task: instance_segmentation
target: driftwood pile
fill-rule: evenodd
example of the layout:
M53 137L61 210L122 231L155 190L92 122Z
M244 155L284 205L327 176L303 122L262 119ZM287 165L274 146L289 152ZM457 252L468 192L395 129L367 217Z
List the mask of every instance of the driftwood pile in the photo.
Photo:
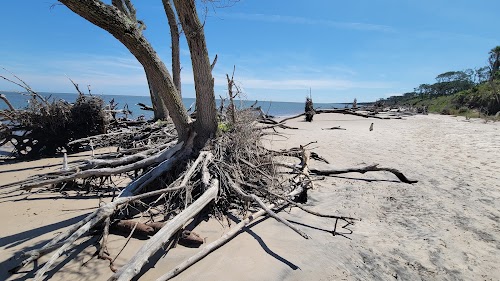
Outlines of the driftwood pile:
M307 190L314 188L313 180L326 176L344 173L359 172L386 171L392 173L405 183L416 183L406 178L399 170L372 165L344 170L319 170L310 168L311 161L329 162L307 148L309 144L289 150L273 151L261 145L260 138L265 129L256 125L261 121L273 127L289 128L283 121L277 122L262 116L255 110L244 110L227 113L229 125L202 150L193 149L193 136L185 142L178 143L172 125L165 122L147 123L134 127L72 141L74 145L90 143L95 147L113 145L118 147L117 152L104 154L71 167L67 170L33 177L21 182L0 186L4 194L8 193L47 190L55 192L70 189L98 192L104 197L111 197L111 201L92 212L84 219L62 232L42 247L17 255L19 265L11 270L13 274L44 256L53 253L46 263L34 269L36 273L35 280L44 280L47 273L57 264L64 253L74 247L73 243L79 239L87 239L88 234L99 235L100 246L95 255L109 262L111 271L109 280L130 280L136 277L152 255L174 245L180 236L197 247L201 242L194 233L187 233L184 228L194 217L208 213L222 221L229 213L238 215L242 221L217 240L203 246L199 252L157 280L169 280L234 237L246 226L260 216L267 215L276 219L304 238L310 238L305 232L279 215L276 210L288 205L297 207L310 214L351 224L355 218L334 214L322 214L309 210L301 204L307 200ZM113 263L119 253L110 253L106 247L109 233L118 230L127 231L129 240L135 231L149 238L138 252L123 267L116 269ZM132 179L127 185L121 186L114 183L115 177L124 175ZM294 158L300 159L300 165L289 161Z
M58 152L64 147L70 152L74 152L80 149L78 145L67 144L72 140L103 133L108 130L110 119L105 110L103 100L99 97L81 93L76 84L74 84L79 93L75 102L71 103L58 99L46 98L31 89L25 82L14 75L19 82L14 81L0 75L0 77L22 87L26 91L25 95L30 96L26 107L22 109L15 109L4 94L0 98L6 103L8 108L0 111L0 146L11 144L13 148L12 155L18 158L38 158L44 156L52 156Z

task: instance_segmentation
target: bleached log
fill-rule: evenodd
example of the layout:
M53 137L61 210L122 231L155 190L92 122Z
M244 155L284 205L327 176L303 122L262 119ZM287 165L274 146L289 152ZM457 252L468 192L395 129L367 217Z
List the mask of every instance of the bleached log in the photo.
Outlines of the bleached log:
M130 130L127 131L115 132L103 134L96 135L79 139L69 142L68 145L73 145L79 143L86 143L91 141L92 140L96 140L107 137L117 136L121 136L125 134L134 134L134 132Z
M202 210L209 203L216 198L219 188L219 183L217 179L213 179L210 188L205 191L198 199L171 220L152 237L145 244L132 258L128 263L121 268L111 277L107 280L130 280L136 276L147 262L149 258L164 246L172 236L192 218Z
M99 176L107 176L114 175L131 171L154 165L172 157L172 156L182 148L183 142L181 142L157 155L147 158L137 162L122 166L111 168L92 169L81 171L65 176L43 180L27 184L21 185L20 189L27 190L43 186L48 185L56 184L80 178L85 178Z
M35 276L34 280L37 281L43 280L45 274L63 253L79 238L84 234L90 230L90 228L94 226L100 222L105 218L110 216L115 210L111 204L108 204L99 208L95 216L65 240L64 244L60 247L58 249L53 255L48 262L46 262L42 268L38 270Z
M218 239L207 245L203 249L180 264L173 269L168 272L157 279L156 281L164 281L169 280L205 257L209 254L223 245L229 241L233 238L245 227L258 218L267 213L262 209L254 213L244 220L239 223L235 226L229 231ZM272 204L266 207L269 209L273 209L276 205Z
M142 188L160 176L167 171L174 167L174 165L178 163L178 161L184 157L187 151L182 151L162 162L158 165L144 174L134 181L130 183L127 187L120 192L120 196L124 197L139 193Z
M6 95L2 94L0 94L0 99L3 100L11 111L15 111L15 109L7 98Z
M151 157L150 155L156 151L164 149L171 146L175 143L173 141L166 144L156 148L152 148L132 155L125 156L120 158L112 159L96 159L88 160L85 166L94 168L105 167L114 167L126 165L132 163Z
M309 238L307 234L300 230L289 222L286 219L282 218L266 206L259 197L254 194L246 194L240 187L238 183L235 183L226 173L226 178L229 184L233 190L237 193L239 197L247 201L253 201L255 202L262 208L272 217L276 219L278 221L284 224L307 240Z
M258 218L267 213L267 210L261 209L240 222L225 234L218 239L207 245L200 251L183 262L168 272L157 279L156 281L164 281L169 280L205 257L209 254L223 245L229 241L237 235L243 228L247 226ZM286 196L292 198L302 192L304 188L298 188L293 191ZM271 204L265 207L268 209L272 209L276 207L276 204Z
M60 249L68 249L74 241L79 238L90 229L108 217L120 206L134 201L139 200L153 196L159 195L163 193L176 191L186 187L181 185L175 187L162 189L138 195L127 197L122 197L101 207L90 214L81 221L72 226L66 231L61 233L41 248L37 250L33 250L28 252L23 255L24 259L19 265L9 271L13 273L54 250L59 249L52 257L49 264L44 265L42 273L38 274L39 278L42 278L44 274L49 268L58 258L64 251L60 251Z

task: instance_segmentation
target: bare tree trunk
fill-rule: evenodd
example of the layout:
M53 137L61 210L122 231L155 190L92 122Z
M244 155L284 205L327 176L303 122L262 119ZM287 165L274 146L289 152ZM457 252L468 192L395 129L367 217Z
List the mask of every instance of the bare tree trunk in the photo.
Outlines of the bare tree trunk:
M175 85L180 96L181 96L181 80L180 73L181 69L180 64L179 30L177 23L176 16L170 0L162 0L164 8L168 21L170 29L172 49L172 73L174 85Z
M195 145L203 145L205 141L216 133L217 127L216 108L214 90L214 81L211 71L212 70L205 39L203 27L198 17L194 0L174 0L174 4L185 35L187 40L190 51L196 92L196 104L197 116L194 127L198 137Z
M154 119L157 120L159 119L162 120L166 119L168 115L168 109L167 109L165 104L163 103L159 97L158 91L153 87L153 84L151 80L147 75L147 72L146 74L147 80L150 93L150 98L151 98L154 115Z
M142 33L144 27L139 21L135 20L135 11L133 11L132 17L124 11L123 5L118 7L106 4L98 0L60 0L61 3L68 7L72 11L96 25L107 31L120 41L138 60L143 66L149 81L153 89L158 91L158 98L167 108L178 132L180 140L186 140L189 133L190 120L175 87L169 72L157 54ZM130 1L125 1L127 8L131 7ZM160 102L155 105L160 106L162 103Z

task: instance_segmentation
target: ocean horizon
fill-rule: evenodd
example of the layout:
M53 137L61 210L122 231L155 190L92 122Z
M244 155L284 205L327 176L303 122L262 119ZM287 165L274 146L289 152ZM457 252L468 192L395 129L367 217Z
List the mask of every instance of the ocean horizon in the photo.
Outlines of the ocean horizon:
M147 119L153 118L153 112L139 109L138 103L142 103L147 105L151 105L151 101L149 96L110 95L100 95L96 94L93 96L98 96L102 98L107 105L113 99L118 105L117 109L124 109L125 105L132 113L129 118L136 118L142 115ZM304 108L305 102L261 101L257 101L256 106L260 106L264 113L277 117L286 117L296 115L304 112ZM7 91L0 91L0 93L5 94L7 98L16 109L25 108L28 104L30 98L30 94ZM71 103L75 102L78 94L74 93L54 93L40 92L39 94L50 100L56 100L61 99ZM318 109L326 109L351 107L352 103L314 103L314 107ZM255 103L255 100L236 100L236 105L240 108L249 107ZM183 103L186 108L189 108L195 102L195 98L182 98ZM2 101L0 101L0 109L6 109L7 105ZM220 99L216 99L217 108L220 104ZM227 107L227 99L225 103Z

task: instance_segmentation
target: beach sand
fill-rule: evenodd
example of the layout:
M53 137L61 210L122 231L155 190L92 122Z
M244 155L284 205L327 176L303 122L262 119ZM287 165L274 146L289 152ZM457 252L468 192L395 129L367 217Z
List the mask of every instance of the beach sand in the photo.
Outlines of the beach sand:
M484 123L481 119L467 122L464 118L434 115L409 117L402 120L377 120L339 114L321 114L314 117L314 122L308 124L300 119L288 121L287 125L300 128L296 130L277 129L282 136L267 136L265 142L275 149L290 148L316 141L310 148L331 162L334 168L344 168L376 163L383 167L397 168L408 177L420 181L412 185L402 183L392 174L384 172L371 172L364 174L345 174L315 182L315 189L308 192L309 199L306 206L319 212L360 218L354 225L345 226L341 220L337 225L337 232L342 235L331 235L336 220L316 217L292 207L280 213L312 237L307 240L273 219L260 219L234 239L178 276L176 280L500 280L500 230L500 123ZM71 224L79 220L99 204L99 198L95 197L53 194L16 195L0 196L0 280L23 280L33 276L31 265L20 273L11 276L6 271L17 264L11 258L14 254L39 246ZM77 241L87 248L82 252L74 251L67 253L57 273L48 275L54 280L105 280L112 275L107 261L93 258L96 242L87 238ZM0 165L0 183L15 182L32 174L59 168L61 158ZM150 260L149 269L139 280L154 280L199 250L178 246L166 253L159 253ZM209 242L215 240L228 230L227 226L213 219L201 222L194 230ZM139 249L143 242L133 238L115 263L120 266ZM111 235L109 249L113 258L125 242L125 238ZM327 168L327 164L312 161L312 167ZM321 130L338 125L347 130ZM70 158L90 157L86 154ZM374 130L368 130L372 122ZM45 257L40 260L40 264L46 261Z

